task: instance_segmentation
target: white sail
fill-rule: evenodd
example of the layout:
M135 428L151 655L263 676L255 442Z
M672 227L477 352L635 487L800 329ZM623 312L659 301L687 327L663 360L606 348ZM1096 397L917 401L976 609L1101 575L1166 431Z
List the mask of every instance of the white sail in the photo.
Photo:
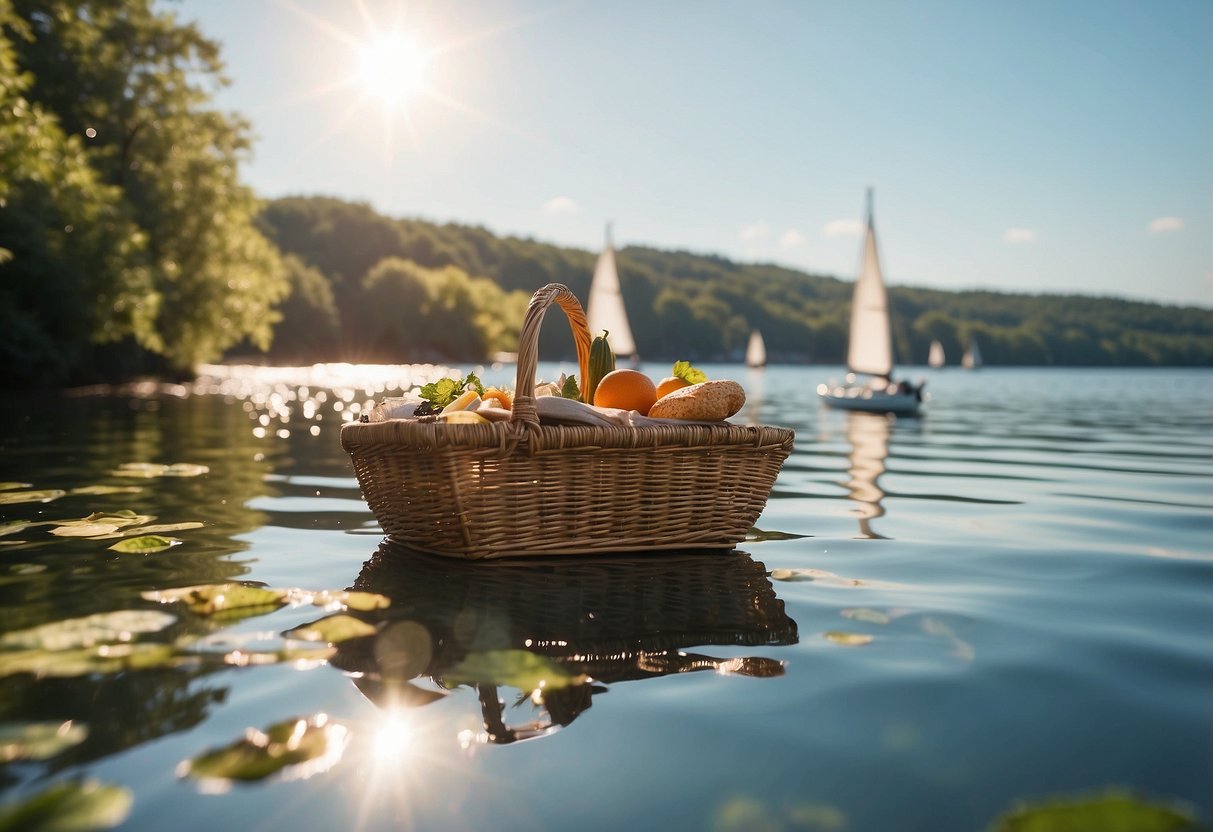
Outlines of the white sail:
M982 367L982 359L980 350L977 342L974 338L971 339L962 359L962 366L967 369L976 369Z
M593 338L605 331L609 332L609 343L617 356L636 356L636 347L628 321L616 267L610 227L608 223L605 246L598 259L591 284L586 312L589 330Z
M848 369L854 373L889 378L893 369L892 345L887 296L879 262L871 201L872 195L869 189L867 226L863 248L861 269L854 289L847 361Z
M764 339L758 329L754 329L751 333L747 347L746 356L746 364L751 367L760 367L765 366L767 359Z
M931 342L928 358L928 365L933 368L939 368L944 366L946 362L944 350L940 341L936 339Z

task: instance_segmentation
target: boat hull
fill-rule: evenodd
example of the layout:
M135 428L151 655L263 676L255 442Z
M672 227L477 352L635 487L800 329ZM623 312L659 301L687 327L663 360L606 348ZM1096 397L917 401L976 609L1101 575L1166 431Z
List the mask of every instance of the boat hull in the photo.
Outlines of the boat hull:
M902 414L915 414L920 411L922 402L918 391L888 393L865 387L837 387L818 391L821 401L826 405L835 409L857 411Z

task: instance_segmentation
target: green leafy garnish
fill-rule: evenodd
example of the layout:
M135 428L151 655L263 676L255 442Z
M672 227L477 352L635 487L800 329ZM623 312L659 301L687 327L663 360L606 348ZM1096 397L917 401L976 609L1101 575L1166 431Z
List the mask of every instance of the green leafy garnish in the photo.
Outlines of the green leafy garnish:
M472 371L464 378L443 378L422 386L418 395L431 403L430 411L435 412L445 407L455 400L466 388L470 387L476 390L478 394L483 395L485 390L480 380Z
M673 364L672 376L683 380L690 384L697 384L708 380L707 374L695 368L687 361L678 361Z
M560 389L560 397L580 401L581 397L576 377L569 374L565 379L563 384Z

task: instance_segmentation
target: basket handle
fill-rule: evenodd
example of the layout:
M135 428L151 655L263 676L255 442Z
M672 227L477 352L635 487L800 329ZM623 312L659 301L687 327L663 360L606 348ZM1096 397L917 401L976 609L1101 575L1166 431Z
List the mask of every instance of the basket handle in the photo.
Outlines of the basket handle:
M588 364L591 339L585 314L575 295L563 284L551 283L536 291L526 311L520 335L515 392L511 421L539 425L539 420L534 398L538 351L538 337L545 311L553 303L558 304L567 317L575 342L578 360L580 389L584 389L588 373Z

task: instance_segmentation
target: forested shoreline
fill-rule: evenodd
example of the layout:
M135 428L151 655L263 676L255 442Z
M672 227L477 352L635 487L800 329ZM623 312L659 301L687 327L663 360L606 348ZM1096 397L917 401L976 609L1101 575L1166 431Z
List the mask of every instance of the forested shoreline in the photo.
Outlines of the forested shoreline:
M496 352L516 350L521 318L532 291L549 282L566 283L584 300L597 253L495 234L482 227L383 216L368 205L319 196L261 200L239 177L253 147L252 128L242 117L213 108L214 91L226 84L219 44L146 0L0 0L0 386L59 386L151 375L187 377L199 362L236 359L270 362L361 361L483 361ZM717 256L629 245L617 254L620 277L639 352L650 359L738 360L751 328L762 330L772 362L841 363L846 348L851 281L768 264L737 263ZM893 286L890 291L898 362L923 364L930 341L939 338L952 361L973 338L990 365L1123 366L1213 366L1213 310L1089 296L956 292ZM540 347L543 357L564 357L572 347L563 326L546 326Z

